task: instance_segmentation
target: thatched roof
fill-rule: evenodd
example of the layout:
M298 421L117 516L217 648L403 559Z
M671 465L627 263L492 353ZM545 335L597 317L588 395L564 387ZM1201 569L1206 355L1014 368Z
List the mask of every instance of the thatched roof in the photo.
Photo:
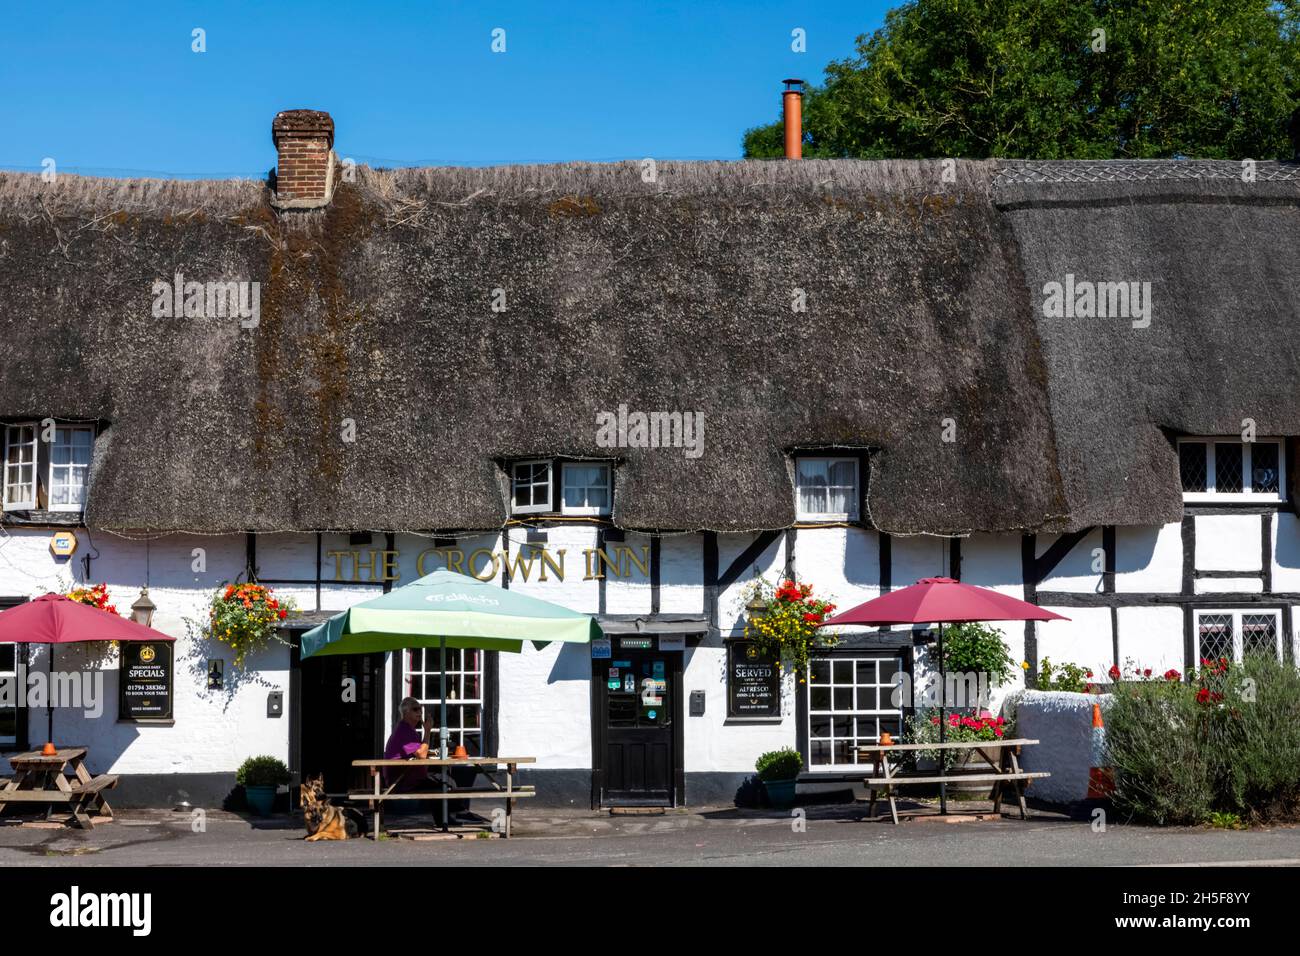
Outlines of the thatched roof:
M94 527L207 531L317 529L423 530L500 527L507 514L499 461L549 455L609 457L596 441L596 413L619 408L704 412L704 455L693 459L674 449L620 449L614 522L624 527L733 530L786 527L794 520L788 453L794 447L871 448L867 519L893 533L1052 529L1169 519L1180 509L1175 457L1160 428L1234 433L1249 414L1264 434L1297 433L1296 373L1285 321L1295 306L1295 184L1287 180L1241 184L1206 176L1101 184L1057 182L1080 164L958 163L953 184L939 162L660 163L650 183L639 164L360 171L323 212L275 214L262 183L122 181L0 173L0 419L44 415L102 420L87 521ZM1041 285L1065 272L1101 279L1150 279L1157 285L1155 321L1143 337L1125 324L1042 319ZM152 282L180 273L193 280L260 281L261 324L246 330L235 320L153 318ZM794 289L806 291L807 312L791 312ZM492 312L493 290L505 289L507 312ZM355 423L355 442L340 439L347 419ZM949 417L957 440L942 440Z

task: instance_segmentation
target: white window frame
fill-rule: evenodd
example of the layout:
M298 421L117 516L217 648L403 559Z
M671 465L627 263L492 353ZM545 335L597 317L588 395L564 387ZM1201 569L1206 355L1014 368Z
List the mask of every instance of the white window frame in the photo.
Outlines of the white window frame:
M853 747L854 763L836 763L833 744L831 750L831 763L814 763L814 740L826 739L821 737L814 738L812 729L814 717L830 718L845 717L855 720L862 717L877 718L877 728L881 717L896 718L901 732L903 726L903 708L857 708L842 710L835 708L834 688L848 686L834 683L834 664L848 661L852 666L854 678L853 686L855 702L858 686L877 688L878 699L888 693L891 697L897 684L858 685L856 679L858 663L872 663L875 667L876 680L880 681L880 667L882 663L893 662L896 674L904 671L902 656L865 653L860 655L824 655L809 662L806 686L806 730L808 743L807 768L810 773L819 771L828 772L871 765L857 762L857 747ZM814 710L812 698L813 689L828 686L831 690L831 710ZM830 684L813 684L813 663L822 661L830 662L832 679ZM869 742L878 742L879 738L867 737L856 735L856 724L852 738L860 747Z
M1258 438L1252 442L1244 442L1240 435L1232 436L1187 436L1178 438L1179 450L1183 444L1203 444L1206 449L1206 492L1183 492L1183 501L1191 503L1258 502L1285 502L1287 488L1286 443L1282 438ZM1243 492L1221 493L1215 490L1216 475L1215 468L1215 443L1232 443L1242 446L1243 473L1242 478ZM1249 489L1253 480L1253 446L1266 443L1276 445L1278 452L1278 492L1255 493ZM1181 484L1181 461L1180 457L1180 488Z
M547 513L553 510L552 498L554 493L554 462L549 459L531 459L511 463L510 469L511 491L511 510L513 514L524 514ZM519 505L516 494L516 476L517 470L523 466L546 465L546 479L547 499L544 504ZM537 483L530 483L534 488Z
M1243 660L1243 645L1242 616L1272 616L1275 622L1276 658L1280 663L1283 659L1283 647L1284 639L1281 610L1276 608L1238 607L1240 608L1198 608L1194 610L1193 634L1195 643L1195 658L1198 665L1202 656L1200 638L1201 620L1203 616L1217 615L1230 617L1232 621L1233 637L1232 643L1233 663L1240 665Z
M39 481L38 470L39 455L38 446L38 423L34 422L5 423L4 430L3 457L3 474L0 474L0 504L3 510L32 510L36 508ZM15 444L31 448L31 497L8 503L9 481L9 453L13 431L24 429L31 429L31 442L22 441Z
M857 521L859 516L859 504L861 497L861 487L860 462L858 458L848 456L800 455L795 457L794 489L796 520L801 521ZM823 461L827 463L828 469L835 464L846 462L853 464L854 475L852 502L852 508L846 512L811 513L802 511L799 478L799 463L812 461Z
M78 503L55 503L55 468L64 469L70 474L73 468L84 469L84 479L81 487L84 496L88 496L95 437L95 430L93 426L75 425L56 425L54 441L50 442L47 451L47 510L54 512L82 512L85 508L85 501ZM54 459L54 448L58 444L59 432L73 433L80 432L90 433L90 456L84 465L70 464L56 465Z
M613 501L612 482L613 469L610 463L601 461L562 462L561 477L560 508L561 514L579 516L592 516L611 514ZM571 468L603 468L605 475L604 487L606 494L607 506L603 508L595 506L568 506L566 492L569 486L568 474ZM583 485L584 488L599 487L592 485Z
M448 731L448 746L452 749L464 742L464 734L477 735L479 748L477 755L470 747L471 755L484 756L486 728L486 650L474 648L456 649L449 648L447 677L449 726ZM402 679L405 696L415 697L425 708L425 716L432 719L434 738L430 743L431 750L437 750L438 742L440 700L437 696L439 651L437 647L407 648L402 655L403 667ZM467 727L462 718L466 707L476 708L478 715L477 727ZM465 677L472 676L477 678L478 696L470 697L465 695ZM427 697L415 692L413 680L417 676L425 678L423 682ZM477 654L477 667L466 667L466 659L470 653ZM458 722L451 720L452 711L460 713L462 719Z

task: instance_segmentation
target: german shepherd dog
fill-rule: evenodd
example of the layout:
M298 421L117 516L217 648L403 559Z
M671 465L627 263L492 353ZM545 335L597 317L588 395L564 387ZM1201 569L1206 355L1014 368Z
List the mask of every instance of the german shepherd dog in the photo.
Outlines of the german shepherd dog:
M352 808L341 808L333 806L325 792L323 773L301 783L300 798L307 834L306 841L335 840L344 840L357 837L360 833L363 820L359 812Z

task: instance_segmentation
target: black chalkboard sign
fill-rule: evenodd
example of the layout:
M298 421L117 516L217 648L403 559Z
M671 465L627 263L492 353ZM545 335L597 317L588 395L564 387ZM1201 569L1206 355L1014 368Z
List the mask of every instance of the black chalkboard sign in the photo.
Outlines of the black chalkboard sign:
M172 644L168 642L122 642L121 646L121 662L119 674L119 720L170 720L173 715L173 692Z
M728 643L728 717L757 717L780 718L780 664L763 653L757 645L746 641L736 641Z

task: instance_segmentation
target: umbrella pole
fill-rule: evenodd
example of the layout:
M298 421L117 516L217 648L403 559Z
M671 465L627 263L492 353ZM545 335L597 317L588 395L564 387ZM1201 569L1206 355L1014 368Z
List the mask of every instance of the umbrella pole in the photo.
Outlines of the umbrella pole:
M448 731L446 701L446 642L445 637L440 638L440 671L439 688L440 710L440 737L439 756L441 760L446 760L448 756ZM447 830L448 820L448 801L444 798L441 802L441 812L443 831ZM449 770L445 765L442 769L442 793L446 795L446 780Z
M938 653L940 680L939 741L942 744L946 742L946 717L945 713L946 695L946 673L944 659L943 622L938 623ZM947 815L946 784L941 778L940 785L940 810L943 815ZM946 751L940 749L940 757L938 763L939 774L940 778L945 777Z
M53 712L53 665L54 649L55 645L51 642L49 656L47 660L47 686L46 690L47 700L47 741L53 742L52 726Z

